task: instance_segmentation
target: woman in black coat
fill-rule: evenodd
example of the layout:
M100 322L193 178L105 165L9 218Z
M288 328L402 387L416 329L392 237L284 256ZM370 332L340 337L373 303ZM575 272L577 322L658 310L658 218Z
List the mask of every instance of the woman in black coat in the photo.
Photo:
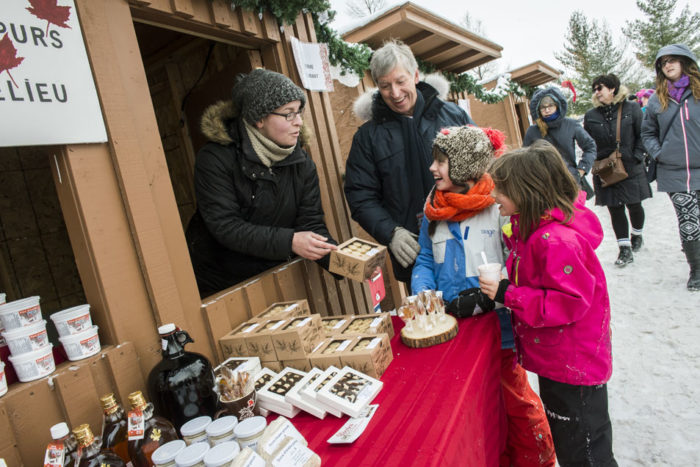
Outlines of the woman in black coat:
M306 99L303 91L284 75L263 69L257 69L239 78L232 91L232 100L215 104L206 110L202 119L202 131L210 141L198 152L195 163L194 181L197 209L187 229L186 236L200 295L204 297L272 268L296 255L316 261L323 267L328 268L328 253L336 247L325 224L321 205L319 181L314 163L302 147L302 114Z
M585 113L584 128L594 139L597 147L597 160L606 158L615 150L618 109L622 105L622 117L620 129L620 148L623 166L628 174L628 178L608 187L602 187L600 178L594 175L593 179L596 196L596 205L607 206L619 248L619 255L614 264L622 268L633 261L633 253L640 250L643 242L642 233L645 217L641 201L652 196L644 165L645 151L641 136L641 127L643 115L639 105L627 99L627 90L613 73L597 77L592 84L594 108ZM629 213L629 222L626 214L625 207ZM630 223L632 229L630 237Z

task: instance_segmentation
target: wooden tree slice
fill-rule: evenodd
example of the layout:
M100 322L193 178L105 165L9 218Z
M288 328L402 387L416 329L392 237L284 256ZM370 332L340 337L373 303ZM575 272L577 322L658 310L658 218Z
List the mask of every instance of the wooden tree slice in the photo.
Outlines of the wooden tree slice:
M445 315L445 320L434 325L430 332L426 332L418 328L414 323L412 332L408 332L405 326L401 331L401 339L404 344L410 347L417 348L423 348L443 343L448 341L456 336L458 331L458 325L456 319L449 315Z

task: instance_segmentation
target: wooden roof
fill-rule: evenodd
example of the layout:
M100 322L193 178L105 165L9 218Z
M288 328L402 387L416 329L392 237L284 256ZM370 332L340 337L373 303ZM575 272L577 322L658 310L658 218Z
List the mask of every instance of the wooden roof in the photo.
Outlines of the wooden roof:
M555 80L560 76L561 72L553 67L541 61L537 61L508 72L511 74L511 80L516 82L521 85L536 86Z
M442 71L461 73L477 66L501 57L502 47L410 2L406 2L386 11L368 23L345 32L342 37L346 42L363 43L376 50L388 39L400 39L410 47L416 57L432 64Z

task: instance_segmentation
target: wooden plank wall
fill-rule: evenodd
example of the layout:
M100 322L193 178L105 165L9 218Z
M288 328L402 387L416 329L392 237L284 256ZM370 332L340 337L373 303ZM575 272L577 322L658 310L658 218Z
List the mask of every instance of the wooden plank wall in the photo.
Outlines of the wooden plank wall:
M7 394L0 399L0 458L4 458L8 466L31 466L42 465L46 445L50 440L50 426L63 421L72 428L87 422L95 434L100 435L102 426L102 410L98 398L112 392L124 408L128 411L128 393L139 390L145 393L145 380L141 373L135 347L128 342L121 345L104 347L97 355L79 361L61 363L50 377L26 383L18 383L11 386Z

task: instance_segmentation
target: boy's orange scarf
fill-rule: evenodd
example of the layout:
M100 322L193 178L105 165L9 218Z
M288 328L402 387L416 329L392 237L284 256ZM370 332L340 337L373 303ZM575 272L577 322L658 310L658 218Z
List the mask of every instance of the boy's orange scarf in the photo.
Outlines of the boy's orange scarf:
M443 191L434 189L426 201L424 209L425 215L430 221L462 221L475 215L496 202L490 194L495 186L493 181L489 174L484 174L478 182L466 193L462 194Z

